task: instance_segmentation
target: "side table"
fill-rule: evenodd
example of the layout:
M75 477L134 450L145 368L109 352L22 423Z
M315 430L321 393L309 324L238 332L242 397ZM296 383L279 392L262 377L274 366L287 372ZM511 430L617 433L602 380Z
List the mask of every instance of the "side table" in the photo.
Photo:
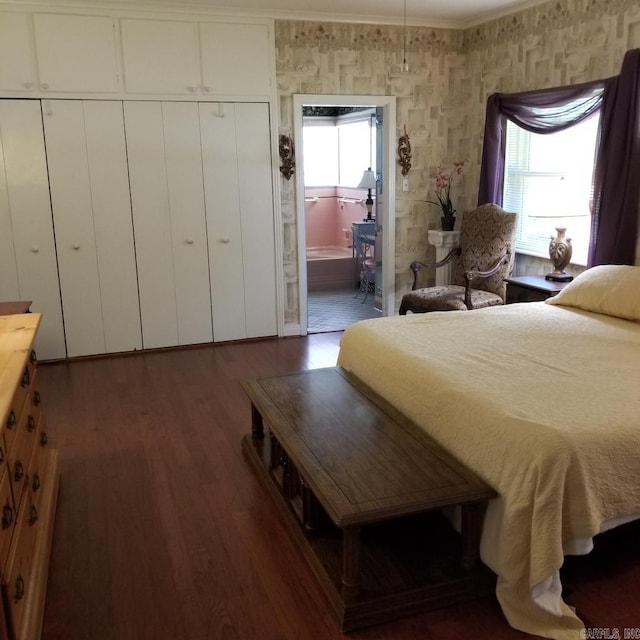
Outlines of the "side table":
M546 280L544 276L519 276L504 278L507 284L506 297L506 304L525 302L532 302L543 301L550 297L554 296L562 290L569 283Z

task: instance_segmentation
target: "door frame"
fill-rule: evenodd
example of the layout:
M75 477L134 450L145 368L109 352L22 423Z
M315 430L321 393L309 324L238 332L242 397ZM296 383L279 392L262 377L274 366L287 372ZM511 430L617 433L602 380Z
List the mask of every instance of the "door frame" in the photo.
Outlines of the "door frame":
M293 94L293 125L295 145L296 187L296 217L297 231L299 307L300 335L307 335L308 316L307 299L306 233L304 193L304 171L303 124L302 107L306 105L334 106L379 107L383 108L383 144L384 166L381 178L384 187L377 211L381 213L381 220L375 220L382 226L382 316L395 314L395 186L396 106L396 96Z

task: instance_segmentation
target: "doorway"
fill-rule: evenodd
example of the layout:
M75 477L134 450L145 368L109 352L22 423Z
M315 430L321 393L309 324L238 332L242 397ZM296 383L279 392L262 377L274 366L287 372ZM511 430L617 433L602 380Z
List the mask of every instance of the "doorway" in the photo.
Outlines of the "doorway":
M297 93L294 97L294 132L296 143L296 215L297 225L300 321L300 334L341 330L360 319L393 314L395 302L395 96L302 95ZM305 163L305 116L311 113L319 117L332 118L343 125L369 120L372 143L370 149L362 153L366 143L366 134L356 133L363 128L344 126L343 137L348 137L347 153L336 154L335 164L340 156L342 165L334 171L335 177L316 178L309 157ZM318 138L327 142L333 132L326 127ZM375 178L374 184L365 180L368 169ZM310 176L305 177L305 165Z

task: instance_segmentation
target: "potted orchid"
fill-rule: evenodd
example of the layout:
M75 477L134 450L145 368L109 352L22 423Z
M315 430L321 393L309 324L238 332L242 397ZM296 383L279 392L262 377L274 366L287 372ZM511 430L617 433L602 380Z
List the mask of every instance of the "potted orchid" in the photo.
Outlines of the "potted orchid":
M426 200L426 202L440 207L441 213L441 225L443 231L450 231L454 229L456 209L453 206L450 195L451 184L456 175L461 175L463 171L465 160L453 163L453 169L448 174L439 166L435 178L435 186L434 193L438 201Z

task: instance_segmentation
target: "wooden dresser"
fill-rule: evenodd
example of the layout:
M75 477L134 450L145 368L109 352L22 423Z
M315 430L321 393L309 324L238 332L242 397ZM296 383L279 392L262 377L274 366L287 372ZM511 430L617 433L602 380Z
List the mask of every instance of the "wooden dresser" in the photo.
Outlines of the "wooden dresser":
M39 390L36 355L32 347L42 315L35 313L0 316L0 520L0 588L2 599L0 610L0 640L38 640L41 634L49 564L59 482L57 453L47 442L46 422Z

